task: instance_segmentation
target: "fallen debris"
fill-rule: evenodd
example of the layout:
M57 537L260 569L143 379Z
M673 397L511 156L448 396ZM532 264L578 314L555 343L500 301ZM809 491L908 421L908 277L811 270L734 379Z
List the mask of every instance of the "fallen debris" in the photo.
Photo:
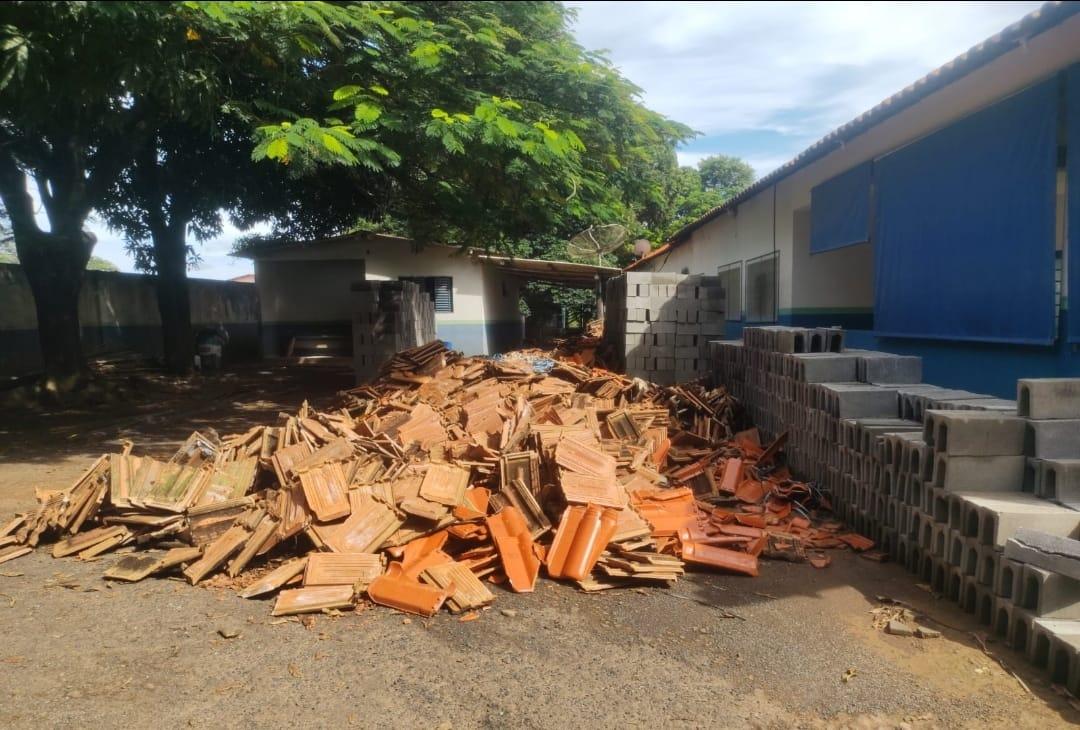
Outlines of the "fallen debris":
M48 538L54 556L90 559L125 546L131 551L104 572L109 581L135 582L178 570L190 582L235 587L244 599L276 594L273 616L342 611L367 601L428 617L445 605L468 622L496 600L491 584L529 593L544 566L549 577L573 582L585 592L646 585L670 586L684 574L687 564L750 576L758 575L761 556L827 566L826 548L872 549L873 542L814 516L830 504L814 485L794 480L783 463L783 437L763 447L755 429L736 431L739 406L726 391L696 384L662 387L593 367L595 343L562 347L560 360L538 352L488 359L464 357L435 343L396 354L375 381L341 393L333 407L320 411L305 403L297 413L229 437L197 432L167 461L133 453L133 445L98 459L68 489L38 492L38 508L0 525L0 562L17 559Z

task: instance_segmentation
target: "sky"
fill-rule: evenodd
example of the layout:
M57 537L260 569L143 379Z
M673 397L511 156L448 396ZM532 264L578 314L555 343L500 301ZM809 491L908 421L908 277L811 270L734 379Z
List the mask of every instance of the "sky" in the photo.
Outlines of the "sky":
M681 164L692 165L705 156L720 153L743 157L762 177L831 131L1040 6L1040 2L893 3L875 2L826 3L748 2L742 3L668 2L567 2L579 12L575 30L579 42L590 50L603 50L625 76L641 88L644 104L702 133L679 151ZM239 231L229 225L221 236L198 246L203 261L191 276L226 279L252 272L251 261L227 256ZM135 270L121 238L96 220L87 225L99 238L94 253L111 261L124 271Z

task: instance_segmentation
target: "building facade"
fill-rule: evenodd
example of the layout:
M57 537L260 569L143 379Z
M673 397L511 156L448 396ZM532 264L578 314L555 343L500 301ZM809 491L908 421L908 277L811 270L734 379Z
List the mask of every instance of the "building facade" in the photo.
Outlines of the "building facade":
M807 326L839 325L849 329L849 345L923 356L927 381L1009 396L1017 378L1080 375L1080 312L1070 321L1068 309L1070 282L1080 292L1080 222L1080 185L1080 3L1049 4L840 128L727 203L681 230L670 241L630 267L642 270L720 274L728 289L728 336L738 336L744 324L770 322Z
M515 258L439 244L419 245L410 239L380 234L358 234L311 242L295 242L263 246L245 255L254 259L256 285L261 296L263 356L284 355L292 338L301 335L336 335L351 338L353 307L351 283L366 280L412 280L426 290L434 301L437 336L452 348L470 355L489 355L517 348L523 340L523 320L519 306L521 287L530 281L544 281L577 288L594 288L599 280L622 273L616 268L576 263Z
M357 235L301 245L284 246L254 254L256 284L262 297L263 351L268 356L284 354L292 337L303 334L350 335L354 307L349 285L359 280L413 280L429 291L435 303L437 336L467 354L490 354L514 347L521 342L522 322L518 304L520 282L517 278L502 276L493 267L453 247L432 244L419 247L409 239L383 235Z

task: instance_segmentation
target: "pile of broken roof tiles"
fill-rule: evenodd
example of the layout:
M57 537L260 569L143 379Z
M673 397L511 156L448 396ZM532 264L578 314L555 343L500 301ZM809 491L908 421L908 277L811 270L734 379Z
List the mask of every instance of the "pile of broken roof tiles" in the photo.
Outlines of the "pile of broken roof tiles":
M375 382L341 393L334 407L320 412L304 404L296 415L222 439L196 433L167 461L135 454L129 442L121 452L99 457L69 489L39 492L37 509L0 526L0 562L15 559L51 539L53 556L89 559L117 549L123 553L104 577L127 582L180 570L189 582L233 586L245 598L275 596L274 615L343 609L367 600L407 612L431 616L445 604L453 612L471 611L491 604L497 584L516 592L532 592L541 571L590 591L642 584L666 585L682 576L685 564L756 576L761 556L827 565L823 547L869 548L868 541L829 522L813 525L811 511L828 505L811 485L792 480L783 464L779 441L763 449L754 430L732 431L740 408L723 389L709 390L699 385L660 387L564 359L538 374L527 359L467 359L435 343L396 355Z

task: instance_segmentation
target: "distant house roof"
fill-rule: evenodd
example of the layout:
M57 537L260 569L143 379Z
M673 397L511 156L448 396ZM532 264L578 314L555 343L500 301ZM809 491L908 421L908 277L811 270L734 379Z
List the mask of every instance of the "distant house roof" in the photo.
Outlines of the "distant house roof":
M255 274L246 274L230 279L230 281L238 283L255 283Z
M1080 1L1059 1L1047 3L990 38L980 43L891 96L849 122L837 128L780 167L759 179L736 195L675 232L666 243L626 267L632 269L671 250L685 242L691 233L765 189L841 147L847 142L923 99L982 67L1004 54L1020 46L1029 39L1060 24L1080 11Z
M431 247L454 250L480 264L491 265L508 274L531 280L562 284L573 287L590 287L598 278L605 279L622 274L621 268L583 263L522 258L486 252L481 249L434 243L421 245L408 238L386 234L348 234L311 241L268 241L234 254L241 257L255 259L285 250L296 250L336 243L390 243L398 245L407 244L416 248Z

